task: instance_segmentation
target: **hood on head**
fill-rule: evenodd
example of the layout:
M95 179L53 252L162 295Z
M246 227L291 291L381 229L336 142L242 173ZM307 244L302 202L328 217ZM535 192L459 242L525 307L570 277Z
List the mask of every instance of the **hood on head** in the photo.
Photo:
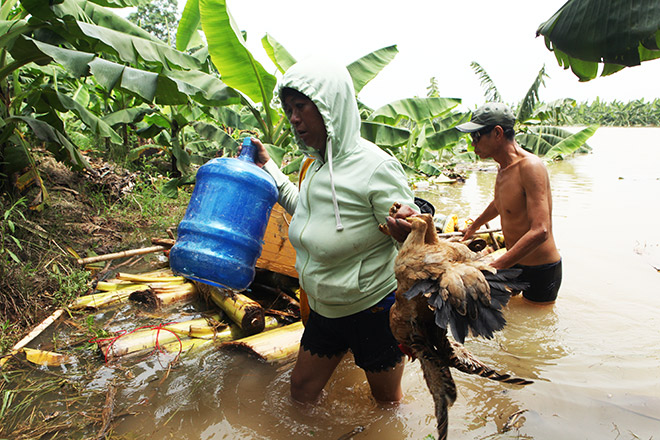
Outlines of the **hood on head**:
M361 123L352 78L345 67L322 58L310 58L299 62L286 71L278 85L276 98L279 102L283 88L290 88L298 91L308 97L317 107L325 123L327 135L325 157L320 157L318 151L305 145L296 133L295 137L300 149L308 155L328 163L334 213L336 220L336 231L344 230L341 220L334 182L333 160L350 153L350 150L357 147L360 136L360 127Z
M348 152L346 150L356 145L360 134L361 121L352 80L346 68L339 64L320 58L315 57L300 61L287 70L278 84L274 100L279 104L282 88L291 88L298 91L308 97L317 107L325 123L328 139L332 146L332 155L336 158ZM318 153L312 148L306 146L296 134L296 138L299 148L307 154L319 158ZM328 161L328 148L326 148L326 157L321 159Z

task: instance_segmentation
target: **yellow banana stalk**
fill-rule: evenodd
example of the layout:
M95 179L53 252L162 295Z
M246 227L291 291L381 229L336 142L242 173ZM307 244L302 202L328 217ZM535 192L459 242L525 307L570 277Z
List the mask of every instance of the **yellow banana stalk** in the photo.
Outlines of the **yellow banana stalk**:
M123 302L127 301L130 294L136 291L146 289L150 286L137 284L132 286L112 291L103 292L95 294L82 296L75 299L70 306L71 309L96 308L112 304L119 302Z
M138 285L138 284L127 282L113 282L101 281L97 283L96 290L103 292L109 292L132 287Z
M100 349L108 361L109 360L121 356L148 349L174 342L177 344L181 337L191 337L205 339L213 339L217 332L227 326L219 323L220 316L216 314L206 318L199 318L183 322L168 324L155 328L153 327L141 329L113 338L107 338L98 342Z
M230 342L222 344L221 347L241 349L246 351L256 356L261 359L271 363L279 363L288 361L295 357L298 351L300 341L304 328L302 322L299 322L260 333Z
M185 353L194 349L198 349L204 347L212 345L214 341L210 339L187 338L185 339L181 339L181 342L177 341L172 342L165 344L160 345L160 348L170 353L176 353L178 352Z
M136 274L118 273L116 276L117 279L125 281L130 281L140 283L172 282L179 281L183 283L185 280L185 278L178 276L160 276L156 275Z
M264 310L259 303L246 296L241 293L225 289L220 289L216 287L197 282L194 282L200 294L209 296L212 301L221 309L222 309L233 322L239 325L246 334L254 334L263 331L265 326L264 316L265 316Z
M198 338L182 339L181 342L177 341L161 345L160 347L169 352L186 352L193 349L204 347L211 344L215 344L230 341L241 338L245 336L244 332L237 325L233 324L223 329L219 330L215 335L213 339L200 339ZM265 316L265 330L271 330L280 326L280 324L274 316Z
M444 233L455 232L458 219L457 215L453 214L452 215L448 215L446 219L441 232Z
M66 355L54 352L24 347L22 350L24 351L27 360L33 363L38 365L51 366L59 366L69 361L70 357Z

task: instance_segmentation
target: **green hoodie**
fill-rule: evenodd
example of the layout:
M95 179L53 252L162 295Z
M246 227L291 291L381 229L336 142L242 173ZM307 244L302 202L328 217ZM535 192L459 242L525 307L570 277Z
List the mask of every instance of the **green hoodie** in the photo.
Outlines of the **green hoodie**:
M393 203L400 202L415 208L413 194L408 185L404 171L396 159L360 136L360 118L351 77L346 69L322 60L314 59L297 63L286 72L278 86L278 95L284 87L292 88L304 94L314 102L324 120L328 135L325 157L296 138L300 149L308 156L316 159L309 168L299 189L279 169L272 160L263 167L275 179L279 192L279 203L293 216L289 229L289 239L296 251L296 268L301 286L307 293L311 309L327 318L338 318L359 312L373 306L396 288L393 264L398 250L393 239L379 231L378 224L384 223Z

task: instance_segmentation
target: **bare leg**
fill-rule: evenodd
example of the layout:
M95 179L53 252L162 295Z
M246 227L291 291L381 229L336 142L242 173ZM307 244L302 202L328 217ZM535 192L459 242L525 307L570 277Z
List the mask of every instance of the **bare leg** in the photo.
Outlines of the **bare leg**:
M380 403L395 403L400 401L403 396L401 385L401 381L404 369L405 361L403 357L402 360L389 370L378 372L366 372L367 379L370 386L373 397Z
M321 392L344 355L340 355L328 358L314 355L300 347L297 360L291 375L291 379L290 390L292 399L300 403L312 403L316 402Z

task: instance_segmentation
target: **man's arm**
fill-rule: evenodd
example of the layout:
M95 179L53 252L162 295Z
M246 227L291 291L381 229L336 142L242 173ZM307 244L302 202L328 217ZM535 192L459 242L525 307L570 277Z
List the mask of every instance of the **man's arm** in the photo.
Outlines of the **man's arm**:
M547 240L550 234L551 222L550 190L548 173L543 163L539 160L523 163L520 170L521 184L525 192L526 208L526 213L530 226L529 230L501 257L491 265L497 269L511 267L523 258L533 252Z
M469 227L465 229L464 234L463 240L467 240L469 238L483 225L493 219L497 217L499 213L495 205L494 199L479 216L473 222Z

